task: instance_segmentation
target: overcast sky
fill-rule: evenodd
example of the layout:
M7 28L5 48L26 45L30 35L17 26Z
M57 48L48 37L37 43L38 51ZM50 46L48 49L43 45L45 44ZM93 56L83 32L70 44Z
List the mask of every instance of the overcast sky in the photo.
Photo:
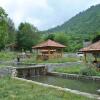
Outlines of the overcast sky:
M39 30L43 30L53 27L57 25L59 25L63 23L78 13L88 8L93 5L98 4L100 3L100 0L0 0L0 6L4 8L8 14L9 16L14 22L17 28L17 26L18 26L20 22L28 22L35 25Z

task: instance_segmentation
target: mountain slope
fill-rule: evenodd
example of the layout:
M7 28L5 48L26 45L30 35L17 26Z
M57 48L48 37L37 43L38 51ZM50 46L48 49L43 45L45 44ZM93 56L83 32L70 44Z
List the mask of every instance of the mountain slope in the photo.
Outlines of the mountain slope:
M98 5L90 7L90 8L85 11L82 12L78 14L72 18L68 21L61 25L51 29L47 30L46 32L50 33L55 32L59 32L74 33L79 33L79 34L83 33L81 34L90 33L100 32L100 4L98 4Z

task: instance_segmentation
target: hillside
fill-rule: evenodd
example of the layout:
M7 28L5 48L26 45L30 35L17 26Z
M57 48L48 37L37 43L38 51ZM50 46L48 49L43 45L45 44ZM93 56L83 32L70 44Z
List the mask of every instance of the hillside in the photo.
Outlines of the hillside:
M75 16L73 17L68 21L63 24L51 29L47 30L46 32L52 33L55 32L61 32L72 33L76 33L80 34L83 33L81 34L91 33L100 32L100 4L98 4L98 5L90 7L90 8L85 11L81 12Z

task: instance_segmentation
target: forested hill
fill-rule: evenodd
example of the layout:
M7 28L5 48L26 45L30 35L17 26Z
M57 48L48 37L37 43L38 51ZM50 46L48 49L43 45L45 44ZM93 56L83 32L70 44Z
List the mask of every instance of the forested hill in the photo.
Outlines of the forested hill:
M83 33L87 34L85 33L91 33L100 32L100 4L98 4L98 5L90 7L90 8L85 11L81 12L72 18L68 21L61 25L51 29L50 29L45 32L51 32L49 33L56 32L60 32L73 33L77 33L81 34L79 33L85 34Z

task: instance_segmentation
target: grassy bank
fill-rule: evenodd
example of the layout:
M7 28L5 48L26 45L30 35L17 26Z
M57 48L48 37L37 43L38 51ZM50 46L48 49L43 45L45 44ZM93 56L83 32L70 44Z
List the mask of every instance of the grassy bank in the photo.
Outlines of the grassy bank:
M82 96L77 95L67 92L59 91L55 89L43 87L38 85L32 84L34 83L29 83L21 81L20 81L6 77L4 78L0 78L0 100L93 100Z
M72 64L72 65L64 67L58 67L54 69L54 71L64 73L75 74L79 74L79 73L81 69L87 67L83 64Z
M81 64L73 64L69 66L63 67L58 67L53 70L56 72L66 73L73 74L78 74L90 76L100 76L100 71L99 71L94 67L92 66L90 67L83 63L79 63Z
M0 53L0 68L7 67L7 66L11 66L11 63L14 62L12 61L16 59L17 53L16 52L12 52L2 51Z
M9 61L15 59L17 54L16 52L12 52L2 51L0 53L0 61Z

